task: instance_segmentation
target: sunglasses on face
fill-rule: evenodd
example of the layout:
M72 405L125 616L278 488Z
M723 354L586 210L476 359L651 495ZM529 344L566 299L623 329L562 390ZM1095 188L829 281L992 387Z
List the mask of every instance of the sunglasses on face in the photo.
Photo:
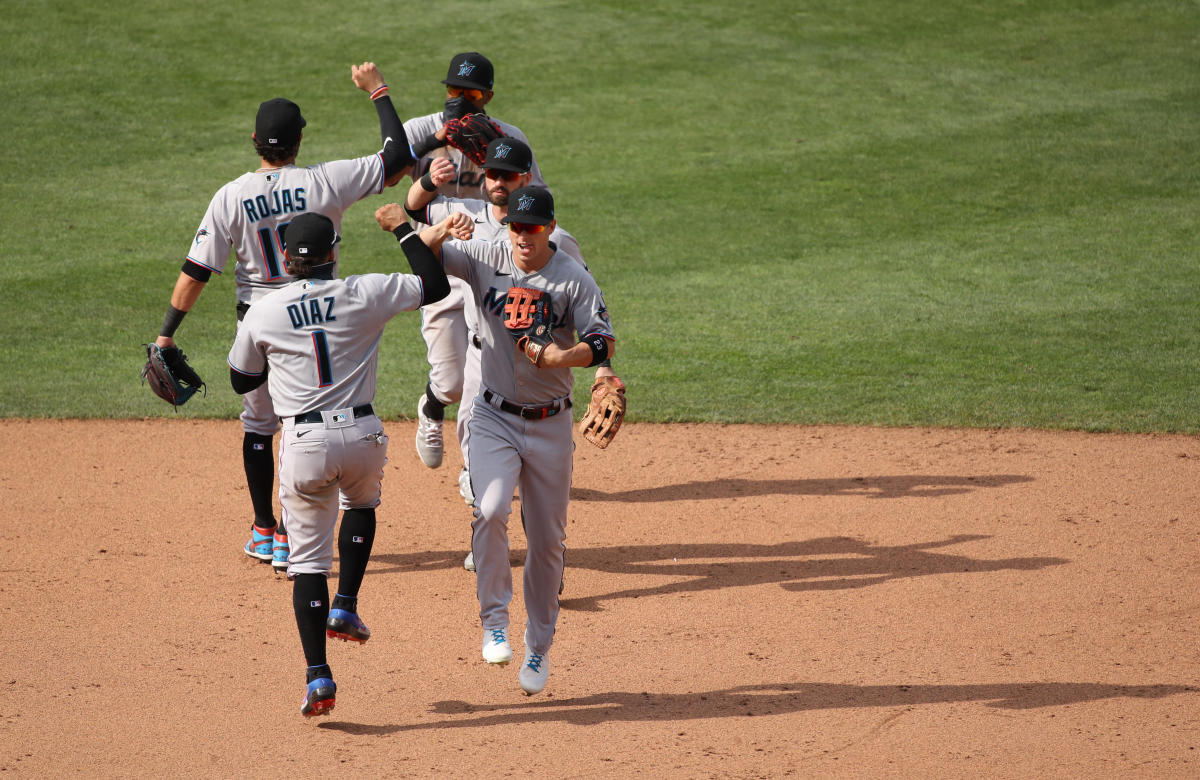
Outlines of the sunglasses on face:
M485 169L485 176L488 178L494 178L509 182L515 181L522 175L517 172L492 169Z
M447 92L448 96L453 98L462 96L473 102L477 103L483 99L483 91L476 89L466 88L455 86L447 86Z
M547 225L523 223L517 222L511 222L507 224L510 232L517 234L523 233L534 234L539 234L546 230Z

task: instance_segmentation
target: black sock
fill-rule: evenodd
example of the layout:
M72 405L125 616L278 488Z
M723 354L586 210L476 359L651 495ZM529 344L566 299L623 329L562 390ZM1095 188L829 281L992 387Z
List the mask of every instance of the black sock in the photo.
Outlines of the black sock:
M306 672L306 683L310 683L314 680L320 678L325 678L332 679L332 675L330 667L326 664L309 667Z
M332 602L332 608L340 609L357 614L357 597L349 597L339 593L334 595Z
M437 398L434 393L431 384L427 384L425 395L424 410L425 415L431 419L436 420L444 420L444 412L446 405Z
M245 432L243 444L243 459L248 488L255 516L255 524L262 528L274 528L276 524L273 511L273 500L275 475L274 468L274 457L272 449L272 436Z
M305 658L309 667L326 665L326 625L329 609L328 587L325 575L317 574L297 574L294 579L293 588L293 606Z
M343 514L338 540L338 548L340 563L339 581L337 594L342 597L356 599L363 579L373 544L376 527L376 516L374 508L347 509Z

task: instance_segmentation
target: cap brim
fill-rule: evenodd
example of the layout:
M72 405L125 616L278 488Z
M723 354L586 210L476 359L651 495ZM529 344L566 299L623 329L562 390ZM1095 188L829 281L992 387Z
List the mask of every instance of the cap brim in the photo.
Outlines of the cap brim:
M483 168L486 170L498 170L510 172L514 172L520 174L528 173L531 169L527 168L521 168L511 163L502 161L494 162L489 161L484 164Z
M480 83L467 79L449 78L442 80L442 83L448 86L455 86L474 89L478 89L484 91L489 91L490 88Z
M523 215L515 218L510 215L500 219L501 224L508 224L514 222L525 224L548 225L555 220L549 218L532 215Z

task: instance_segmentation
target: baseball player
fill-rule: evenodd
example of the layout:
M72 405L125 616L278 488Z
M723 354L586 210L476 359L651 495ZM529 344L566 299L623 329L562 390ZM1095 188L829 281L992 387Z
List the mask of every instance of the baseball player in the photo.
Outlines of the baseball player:
M413 170L414 181L448 198L487 199L484 171L459 150L446 145L446 122L469 113L484 112L493 97L494 67L488 59L478 52L458 53L452 58L445 78L446 100L442 111L405 121L405 131L412 144L412 156L418 161ZM463 396L464 358L468 337L463 309L465 284L452 276L450 295L435 306L423 308L421 332L427 346L427 359L431 368L427 385L417 404L418 427L415 442L418 455L428 468L438 468L444 455L443 426L446 406L460 401ZM434 185L429 172L435 159L447 159L454 164L453 174ZM521 129L492 117L502 134L528 142ZM546 186L534 159L530 172L533 184Z
M400 311L414 310L449 293L448 281L435 257L406 223L394 230L415 274L365 274L336 279L335 245L339 239L331 218L311 211L295 216L283 232L283 261L293 280L258 299L244 317L229 355L231 385L240 394L265 386L284 425L280 449L280 501L292 548L286 576L293 581L293 606L308 669L301 713L306 716L323 715L334 708L336 688L326 656L327 636L363 643L371 633L358 615L357 598L373 545L388 440L373 409L379 343L386 323ZM344 510L338 536L339 588L330 606L327 580L333 561L333 537L339 506Z
M173 346L175 331L214 273L221 275L234 251L238 322L260 298L291 281L282 261L281 233L297 215L314 211L327 215L339 230L343 214L350 205L399 181L413 163L403 127L388 95L388 89L374 62L351 67L352 82L370 95L379 116L383 150L364 157L297 168L295 163L306 121L296 103L280 97L260 104L252 138L261 166L224 185L212 199L196 233L175 286L157 345ZM274 465L271 442L281 423L265 388L246 394L241 419L244 430L243 461L254 514L250 539L244 547L247 556L270 562L278 573L287 568L289 545L286 524L277 524L273 511Z
M512 137L502 137L489 143L484 167L487 200L449 198L428 190L417 181L410 187L405 204L406 210L414 220L428 225L437 224L452 213L461 212L471 217L474 223L473 239L487 241L507 240L508 228L501 221L507 216L510 194L517 189L531 185L533 153L527 143ZM464 366L463 394L457 417L456 428L465 465L459 476L459 492L469 506L475 500L470 485L468 442L472 401L479 390L481 357L477 308L472 300L466 300L463 311L468 333ZM551 245L564 252L587 270L579 245L575 238L557 223L550 237ZM428 172L434 183L440 185L454 175L453 163L446 159L434 159ZM615 376L610 361L605 360L596 368L596 376ZM469 571L474 571L473 556L468 552L463 566Z
M513 490L520 485L522 519L528 543L524 572L524 598L527 614L524 638L525 655L517 678L523 691L531 695L544 689L549 672L548 657L557 622L573 452L571 403L572 367L595 366L614 354L615 342L603 297L593 278L580 264L549 242L556 224L552 195L543 187L523 187L512 193L504 223L509 228L508 242L446 241L452 229L474 223L460 212L421 232L421 238L440 256L447 272L467 280L480 313L479 334L482 346L481 386L472 409L469 443L472 485L475 493L472 551L477 573L477 592L483 629L482 656L487 663L504 665L512 659L508 606L513 592L507 529ZM549 298L553 324L548 345L516 341L506 322L519 287ZM402 219L399 206L389 215L387 205L380 213Z

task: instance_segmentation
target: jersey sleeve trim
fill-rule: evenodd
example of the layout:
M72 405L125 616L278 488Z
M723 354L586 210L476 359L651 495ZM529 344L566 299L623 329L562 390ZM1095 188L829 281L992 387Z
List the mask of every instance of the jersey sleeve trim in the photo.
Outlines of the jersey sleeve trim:
M190 262L211 273L221 275L222 271L208 265L188 255L185 259L186 262Z
M230 369L243 376L254 377L261 376L264 372L252 372L243 370L234 365L232 362L227 360L227 364L229 365Z

